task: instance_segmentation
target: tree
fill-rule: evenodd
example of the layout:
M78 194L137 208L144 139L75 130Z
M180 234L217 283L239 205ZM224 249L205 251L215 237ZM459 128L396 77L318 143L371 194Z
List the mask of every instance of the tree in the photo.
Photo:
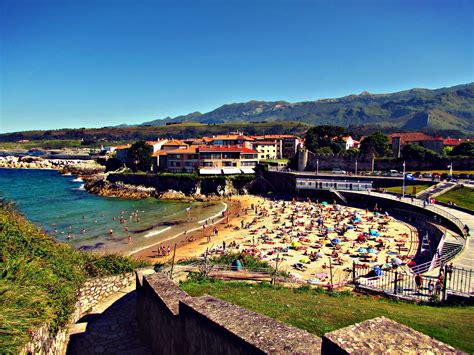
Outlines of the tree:
M152 163L152 154L153 148L144 141L142 140L136 142L128 149L127 156L127 166L135 172L138 171L149 171L151 167Z
M408 144L402 147L402 156L405 160L418 161L422 161L426 160L429 161L433 161L439 159L439 155L435 152L418 145L414 144Z
M389 151L388 138L384 133L380 132L374 132L368 136L363 139L360 145L360 149L362 153L367 154L373 154L378 157L382 157L386 155Z
M305 144L307 149L313 152L315 152L319 149L327 147L331 148L331 152L338 153L344 150L344 142L341 138L346 135L346 131L344 127L336 126L324 125L313 127L307 131L305 139Z
M473 157L474 155L474 141L467 141L469 142L464 142L453 148L449 155L454 156L466 156Z

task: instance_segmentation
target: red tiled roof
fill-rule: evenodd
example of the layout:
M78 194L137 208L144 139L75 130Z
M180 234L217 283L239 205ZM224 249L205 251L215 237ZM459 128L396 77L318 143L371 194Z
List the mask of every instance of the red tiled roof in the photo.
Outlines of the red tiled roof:
M176 146L186 145L182 140L172 139L173 140L168 140L167 142L162 145L164 146L169 146L178 145Z
M470 140L468 139L461 139L451 138L447 138L443 140L443 144L446 146L456 146L464 142L466 142Z
M252 138L257 139L273 139L292 138L298 138L297 136L289 134L268 134L270 135L256 136L252 136Z
M259 153L255 150L243 147L235 146L217 146L213 145L215 146L204 146L199 149L200 152L231 152L250 153Z
M126 149L130 148L132 146L129 144L125 144L127 145L121 145L115 146L115 150L119 150Z
M410 142L427 141L439 141L443 139L439 137L434 137L421 132L409 132L407 133L394 133L389 135L389 144L391 144L392 140L392 138L397 137L399 137L402 145Z
M166 141L166 139L162 139L158 141L147 141L145 142L149 145L153 145L161 143L165 141Z
M252 144L257 145L274 145L277 143L274 141L255 141L253 142L252 143Z
M213 137L212 136L211 141L216 140L239 140L237 139L246 140L252 140L251 138L246 136L240 135L217 135ZM205 138L207 138L206 136Z

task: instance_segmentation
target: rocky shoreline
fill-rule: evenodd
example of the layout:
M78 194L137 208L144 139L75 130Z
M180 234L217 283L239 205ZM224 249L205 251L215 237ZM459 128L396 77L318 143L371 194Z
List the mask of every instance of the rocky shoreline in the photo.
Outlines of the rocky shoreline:
M114 197L128 199L140 199L152 197L162 200L168 200L188 202L194 202L198 201L200 202L217 201L222 199L222 197L215 195L206 196L202 194L187 195L180 191L170 190L159 192L154 187L149 187L125 184L120 182L113 183L106 180L83 176L86 182L84 187L88 192L102 196L109 197Z

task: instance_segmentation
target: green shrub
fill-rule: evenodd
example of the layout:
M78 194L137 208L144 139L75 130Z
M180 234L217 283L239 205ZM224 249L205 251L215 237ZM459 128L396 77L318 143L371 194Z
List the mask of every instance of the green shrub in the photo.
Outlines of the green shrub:
M78 251L68 244L60 243L40 230L15 211L13 205L0 200L0 345L0 352L15 353L29 340L28 332L36 328L41 324L48 324L53 333L68 322L77 300L77 290L88 277L119 274L131 271L148 263L117 255L100 256Z

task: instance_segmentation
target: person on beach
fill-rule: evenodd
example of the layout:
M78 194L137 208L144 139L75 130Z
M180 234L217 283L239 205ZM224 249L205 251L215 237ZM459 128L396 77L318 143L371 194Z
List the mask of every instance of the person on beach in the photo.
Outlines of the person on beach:
M415 279L416 288L416 292L420 292L422 285L422 278L421 274L417 273L419 274L416 274Z
M243 257L240 255L238 258L233 261L231 265L231 269L234 271L240 272L244 271L244 268Z

